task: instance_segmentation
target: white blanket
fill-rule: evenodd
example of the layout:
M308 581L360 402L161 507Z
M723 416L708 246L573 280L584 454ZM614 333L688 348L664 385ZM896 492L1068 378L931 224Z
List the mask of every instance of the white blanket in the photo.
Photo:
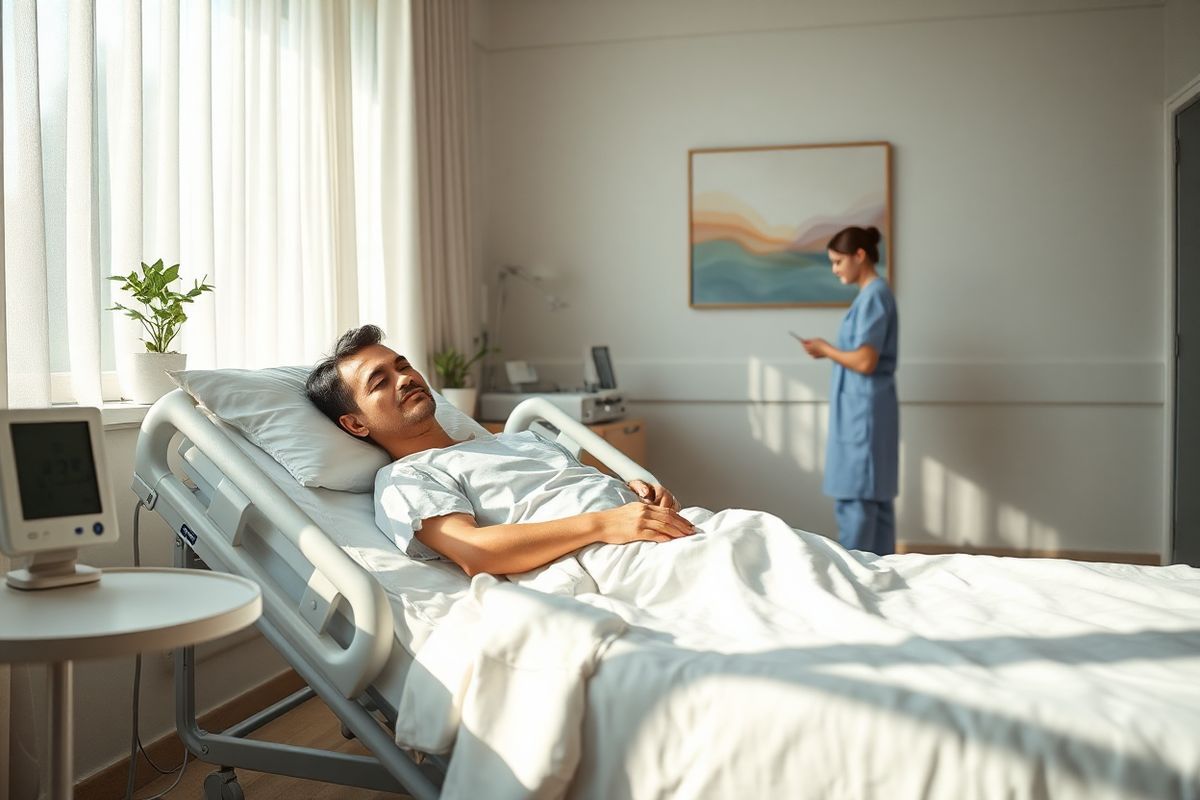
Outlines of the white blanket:
M1200 570L972 556L874 556L848 552L822 537L794 531L777 518L757 512L689 510L702 533L665 544L594 546L507 584L481 575L420 649L399 706L399 743L438 753L455 746L444 797L624 797L955 798L1200 798Z

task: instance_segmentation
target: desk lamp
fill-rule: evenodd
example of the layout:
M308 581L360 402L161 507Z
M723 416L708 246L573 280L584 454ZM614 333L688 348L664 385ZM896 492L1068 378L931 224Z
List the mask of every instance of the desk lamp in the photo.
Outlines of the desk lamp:
M115 508L103 445L103 425L97 408L66 406L58 408L0 410L0 550L12 557L32 556L28 567L8 572L7 585L26 590L47 589L99 581L99 569L76 563L79 548L110 543L118 539Z
M498 351L502 351L501 332L508 291L509 282L514 280L535 288L541 295L548 311L555 312L568 308L569 304L556 295L545 290L544 284L551 279L547 274L536 272L519 265L504 265L499 268L497 278L497 305L495 313L493 343ZM487 368L488 374L484 382L485 391L495 389L494 363L489 356Z

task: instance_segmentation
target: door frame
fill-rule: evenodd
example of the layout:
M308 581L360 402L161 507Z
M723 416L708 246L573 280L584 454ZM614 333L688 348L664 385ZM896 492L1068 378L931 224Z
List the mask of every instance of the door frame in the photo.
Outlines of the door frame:
M1176 244L1176 219L1175 118L1179 111L1200 99L1200 74L1184 87L1166 100L1164 109L1164 257L1166 266L1164 280L1165 315L1164 346L1164 406L1163 429L1164 458L1163 477L1163 500L1165 511L1161 543L1162 564L1170 563L1173 551L1175 484L1175 413L1176 373L1175 340L1177 315L1176 280L1177 261Z

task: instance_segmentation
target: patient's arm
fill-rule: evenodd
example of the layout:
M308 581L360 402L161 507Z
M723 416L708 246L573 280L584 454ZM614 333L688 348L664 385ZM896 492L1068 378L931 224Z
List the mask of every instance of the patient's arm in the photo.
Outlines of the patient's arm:
M671 509L640 502L635 502L604 511L587 513L549 522L504 524L480 527L472 515L461 513L425 519L415 537L424 544L457 564L470 576L480 573L505 574L524 572L547 564L562 556L593 543L623 544L635 541L665 542L695 533L694 526Z
M667 508L677 511L681 508L677 499L670 491L660 484L651 484L639 479L635 479L628 482L628 486L641 498L642 502Z

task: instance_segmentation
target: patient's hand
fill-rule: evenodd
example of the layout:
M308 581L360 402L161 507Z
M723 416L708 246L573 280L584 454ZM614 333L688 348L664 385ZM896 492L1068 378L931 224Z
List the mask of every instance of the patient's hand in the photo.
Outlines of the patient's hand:
M597 541L613 544L624 544L636 541L646 541L665 542L690 535L696 532L694 526L672 509L642 501L630 503L607 511L593 512L598 525Z
M644 481L636 479L628 483L629 487L639 496L643 503L658 506L676 511L680 510L680 505L678 501L669 490L659 484L650 484Z

